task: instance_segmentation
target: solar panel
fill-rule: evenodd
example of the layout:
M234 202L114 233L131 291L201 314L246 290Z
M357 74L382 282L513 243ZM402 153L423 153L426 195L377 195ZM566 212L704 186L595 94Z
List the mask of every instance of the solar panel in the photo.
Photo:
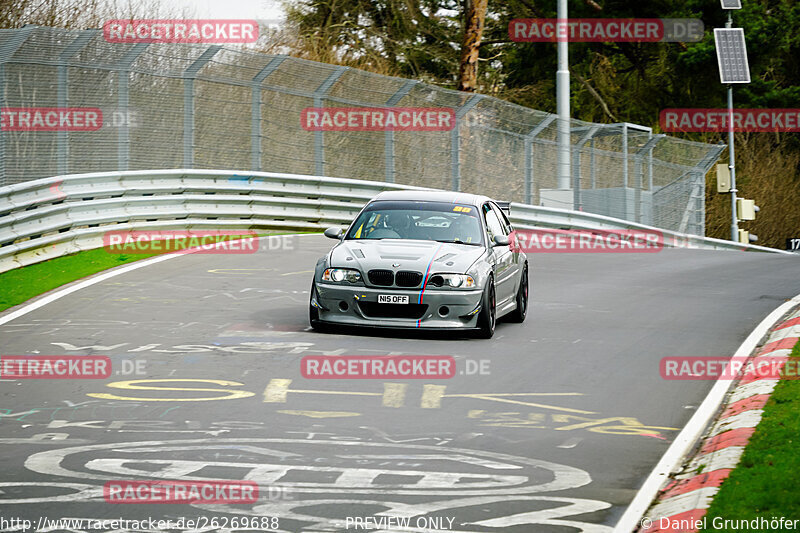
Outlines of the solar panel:
M751 83L744 32L742 28L718 28L714 30L720 77L722 84L745 83Z
M723 9L741 9L742 7L741 0L721 0L722 8Z

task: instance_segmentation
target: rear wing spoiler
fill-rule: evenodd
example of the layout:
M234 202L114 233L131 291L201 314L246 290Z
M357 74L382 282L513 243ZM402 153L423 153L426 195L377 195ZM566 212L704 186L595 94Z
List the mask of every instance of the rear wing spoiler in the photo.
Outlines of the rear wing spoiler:
M503 211L507 214L505 215L510 215L510 201L495 201L496 205Z

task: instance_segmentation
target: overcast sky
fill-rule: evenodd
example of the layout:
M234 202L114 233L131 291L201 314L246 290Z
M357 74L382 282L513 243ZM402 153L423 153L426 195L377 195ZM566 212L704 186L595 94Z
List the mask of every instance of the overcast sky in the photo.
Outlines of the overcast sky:
M165 7L188 8L194 9L199 18L240 19L283 19L282 10L278 0L161 0L161 4Z

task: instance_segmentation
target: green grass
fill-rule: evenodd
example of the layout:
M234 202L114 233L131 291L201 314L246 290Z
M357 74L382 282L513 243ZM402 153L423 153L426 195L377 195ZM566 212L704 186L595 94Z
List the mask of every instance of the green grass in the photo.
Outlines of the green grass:
M765 407L763 417L744 452L741 462L723 483L708 512L705 531L742 531L742 529L716 529L712 527L714 517L724 519L737 519L773 518L800 519L800 443L800 379L781 379ZM800 357L800 342L793 349L791 357Z
M160 253L113 254L106 251L103 247L56 258L5 272L0 274L0 312L20 304L34 297L66 284L117 266L151 257ZM258 236L284 234L285 232L257 232Z

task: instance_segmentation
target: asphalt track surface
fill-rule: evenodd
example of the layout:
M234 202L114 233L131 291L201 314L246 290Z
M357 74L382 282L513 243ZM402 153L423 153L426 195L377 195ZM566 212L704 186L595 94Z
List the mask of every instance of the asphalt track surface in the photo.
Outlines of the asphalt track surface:
M403 531L396 520L409 518L409 531L510 532L609 532L648 474L711 387L712 381L667 381L658 374L662 357L731 355L752 329L774 308L800 292L800 260L796 257L757 253L668 250L655 254L536 254L531 259L532 304L525 324L499 323L494 339L481 340L442 334L354 331L319 334L307 328L308 291L315 262L333 243L319 235L288 238L282 251L264 249L253 255L185 255L128 272L75 292L0 326L3 355L106 355L112 359L113 375L107 379L1 380L0 446L2 518L32 520L30 531L98 531L87 527L46 529L42 518L172 519L205 517L205 526L165 528L143 524L101 531ZM453 355L457 362L457 376L447 380L309 380L300 376L301 357L321 355ZM101 488L107 481L148 479L253 480L261 485L256 504L122 504L105 502ZM255 516L278 517L265 528L232 528L233 521ZM22 526L0 521L0 531L23 531ZM143 379L144 391L123 383Z

